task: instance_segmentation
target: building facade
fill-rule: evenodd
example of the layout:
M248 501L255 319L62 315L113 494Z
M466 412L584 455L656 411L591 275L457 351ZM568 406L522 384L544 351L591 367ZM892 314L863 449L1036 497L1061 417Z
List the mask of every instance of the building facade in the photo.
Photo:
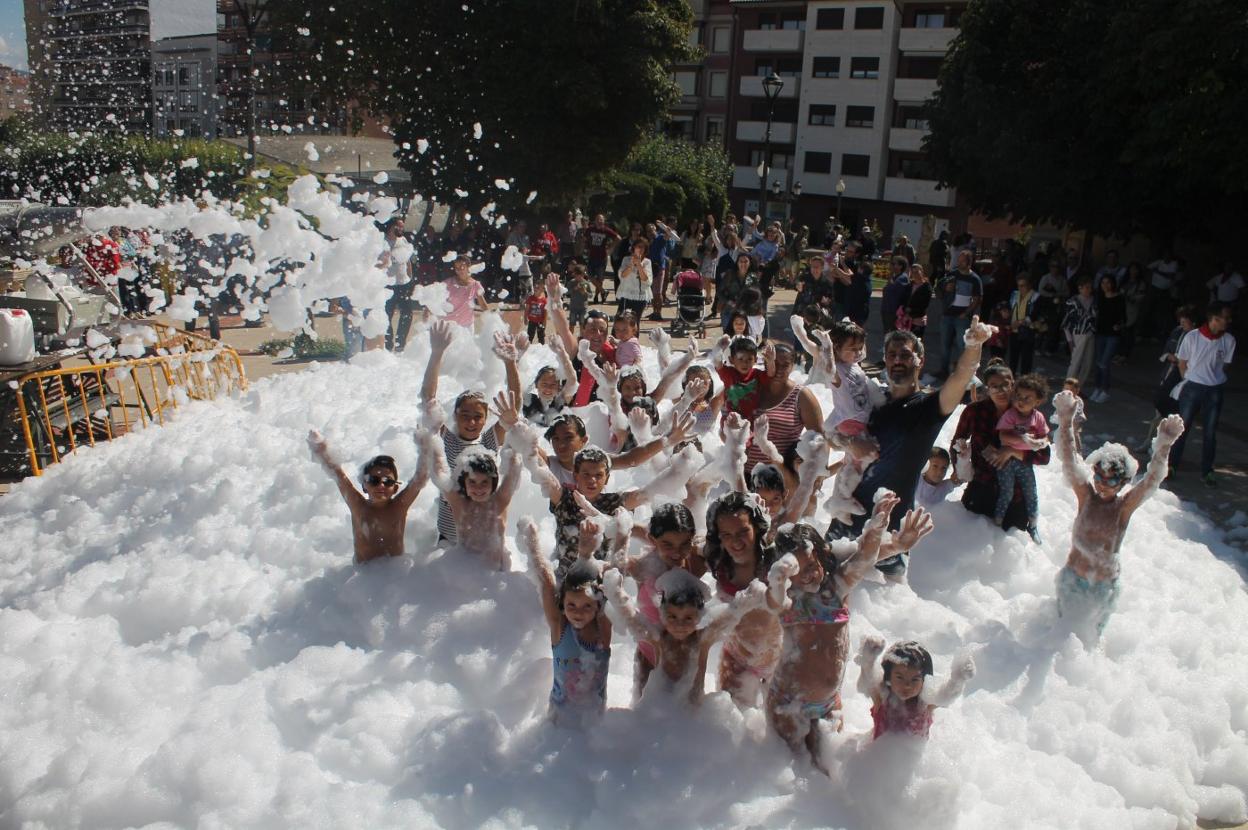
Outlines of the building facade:
M702 143L723 144L728 106L728 83L731 72L733 12L729 0L691 0L690 4L694 17L690 43L701 49L701 59L691 63L672 65L672 76L682 93L679 102L673 106L663 129L669 135Z
M101 131L146 134L151 124L150 18L148 0L26 0L28 54L32 72L32 91L36 112L51 129L70 131Z
M294 33L275 30L265 14L261 16L252 33L248 32L246 16L256 10L256 0L217 0L217 58L218 130L223 136L246 136L248 131L251 83L255 85L254 99L256 131L258 136L297 133L324 134L344 134L348 125L348 113L298 79L298 59L305 40Z
M30 111L31 107L30 101L29 74L6 66L0 66L0 122L19 114Z
M833 214L849 227L876 221L889 240L903 234L918 240L924 216L934 216L937 228L966 224L954 191L939 189L928 171L921 146L927 128L922 105L935 91L937 71L956 32L957 18L965 5L869 0L813 0L809 3L778 0L734 0L733 94L728 107L728 151L734 165L731 196L733 205L757 210L764 181L769 194L778 182L782 194L789 194L800 181L800 198L763 198L768 217L791 215L816 230ZM764 95L763 79L774 72L785 82L771 108ZM773 112L769 155L764 144L769 110ZM765 156L770 156L764 178L759 175Z
M165 38L152 43L153 88L153 135L162 138L177 136L214 138L217 134L216 48L218 42L214 33Z

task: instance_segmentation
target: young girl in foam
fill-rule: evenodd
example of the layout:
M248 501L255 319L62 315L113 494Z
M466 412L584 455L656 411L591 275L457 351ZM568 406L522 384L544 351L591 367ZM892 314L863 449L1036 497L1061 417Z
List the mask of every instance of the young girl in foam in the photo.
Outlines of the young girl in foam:
M537 525L526 515L518 523L518 543L528 557L530 572L537 584L550 635L553 661L552 689L550 696L550 718L561 725L575 725L602 714L605 708L607 678L611 651L612 624L604 613L600 564L591 558L579 558L562 578L557 581L548 557L540 548ZM586 527L586 537L593 529Z
M1065 477L1076 494L1078 510L1072 526L1071 549L1065 566L1057 575L1057 602L1059 615L1070 620L1078 636L1087 644L1099 638L1113 610L1120 592L1119 582L1120 562L1118 554L1131 517L1143 502L1154 494L1167 475L1169 450L1183 431L1183 420L1175 414L1163 419L1153 442L1152 455L1144 479L1132 485L1138 465L1125 446L1108 442L1083 460L1075 451L1074 426L1078 408L1075 396L1068 390L1055 395L1054 404L1059 423L1056 446Z
M885 652L882 660L877 659L884 648L884 639L870 635L863 640L856 662L861 666L857 689L872 701L873 740L887 734L902 734L924 738L928 737L935 708L949 706L964 693L966 685L974 675L975 665L969 655L956 660L946 683L933 692L928 692L925 678L933 674L933 663L929 652L918 643L912 641L896 643Z
M449 504L458 530L456 548L482 557L491 567L501 571L510 570L510 557L505 538L508 508L519 484L522 465L511 446L503 448L501 476L498 457L491 451L479 446L469 446L459 454L453 473L449 468L443 445L431 431L424 429L418 433L424 454L429 460L429 477Z
M461 393L455 400L453 410L454 426L447 427L444 413L437 399L438 381L444 354L454 340L468 341L451 322L439 321L430 328L430 356L423 379L420 396L427 426L441 438L447 462L453 465L463 450L470 445L478 445L487 450L497 450L502 442L506 429L515 425L515 406L511 405L500 411L500 418L490 430L485 429L489 413L486 395L472 389ZM518 400L520 392L520 384L517 366L519 355L514 339L497 333L493 352L504 362L508 392ZM449 502L443 497L439 497L437 523L440 541L455 543L457 530ZM503 421L504 411L510 420Z
M847 598L857 584L872 571L882 552L911 548L932 530L930 515L922 507L908 511L896 533L890 539L886 530L891 513L900 501L894 493L883 489L877 495L872 517L859 539L828 542L808 523L785 526L777 535L776 552L796 561L780 618L785 646L768 690L768 714L775 730L797 753L804 745L816 765L820 765L818 720L830 720L840 729L840 690L849 647Z
M704 613L709 591L706 585L683 568L672 568L657 578L652 590L660 598L656 611L657 621L635 607L623 587L623 574L618 570L611 570L603 577L606 595L638 642L638 648L647 647L652 655L652 666L659 669L658 675L650 678L646 689L663 691L675 698L684 698L695 704L701 701L704 690L707 660L711 646L750 612L765 607L767 603L767 587L756 579L734 596L730 604L708 622ZM640 690L635 689L636 699L640 699Z
M534 380L533 388L524 395L521 411L525 419L535 426L548 428L574 399L578 383L577 374L560 338L552 337L548 345L556 357L557 366L545 365L539 370Z

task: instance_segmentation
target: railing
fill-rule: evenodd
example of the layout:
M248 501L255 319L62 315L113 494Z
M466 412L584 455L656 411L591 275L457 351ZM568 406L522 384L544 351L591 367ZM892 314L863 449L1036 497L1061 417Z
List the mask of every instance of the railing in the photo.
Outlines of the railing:
M161 324L152 324L157 334L153 355L86 366L35 371L21 377L12 386L27 464L5 472L39 476L51 464L58 463L84 445L90 446L151 425L162 425L185 400L211 400L246 388L246 378L237 351L212 339Z

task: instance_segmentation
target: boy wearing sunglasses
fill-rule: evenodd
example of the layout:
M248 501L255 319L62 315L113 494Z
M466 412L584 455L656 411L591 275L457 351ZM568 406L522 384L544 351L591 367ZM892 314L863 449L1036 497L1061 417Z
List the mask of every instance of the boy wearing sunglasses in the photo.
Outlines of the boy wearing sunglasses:
M362 469L360 483L363 489L362 494L342 466L332 461L326 439L314 429L308 436L308 443L314 455L334 478L351 514L355 560L356 564L386 556L401 556L404 552L404 532L408 510L428 480L427 470L423 458L418 461L416 475L400 491L397 466L391 456L379 455L369 460Z

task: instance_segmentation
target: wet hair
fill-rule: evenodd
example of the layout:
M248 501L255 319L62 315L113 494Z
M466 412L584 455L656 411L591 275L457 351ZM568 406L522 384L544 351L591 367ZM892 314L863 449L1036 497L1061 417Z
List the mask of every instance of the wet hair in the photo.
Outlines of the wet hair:
M737 319L742 321L746 334L736 336L748 337L749 325L748 315L743 308L736 308L730 314L726 333L730 333L734 331L734 325Z
M604 603L605 597L602 590L602 580L600 567L596 560L588 559L579 559L568 568L559 584L556 594L558 608L562 613L566 594L570 592L574 593L581 592L587 593L597 601L600 609Z
M835 349L840 350L847 342L862 341L865 346L866 334L864 329L856 323L848 320L841 320L833 325L829 330L829 334Z
M647 389L648 387L643 369L638 364L631 364L620 369L616 385L617 392L622 389L622 385L626 379L635 377L641 379L643 391Z
M717 521L721 516L745 513L753 528L759 553L756 575L763 577L774 560L774 550L762 542L770 527L770 520L765 508L756 495L738 492L730 492L716 499L710 506L707 513L707 533L704 556L713 575L718 579L728 579L732 577L733 565L731 558L723 548L719 536Z
M739 303L740 307L744 310L747 315L758 315L763 313L763 302L761 292L756 288L751 286L745 289L740 296Z
M710 371L706 366L700 365L693 365L687 368L684 375L684 383L686 384L700 377L708 381L709 385L706 393L702 399L708 401L712 399L714 395L714 382Z
M1047 379L1043 376L1037 373L1032 373L1023 376L1017 379L1014 384L1015 391L1022 390L1028 390L1034 393L1038 399L1042 401L1047 398L1049 389Z
M465 390L456 397L453 407L453 412L457 412L466 404L471 401L485 407L488 414L488 403L485 394L478 390Z
M1094 472L1100 470L1107 475L1103 477L1120 480L1120 486L1130 482L1138 471L1138 463L1125 446L1118 443L1107 442L1086 457L1086 462Z
M376 469L381 469L389 471L394 478L398 479L398 474L397 465L393 457L386 455L377 455L367 461L361 468L361 478L365 477L372 471Z
M782 493L786 492L785 480L780 470L774 464L757 464L750 473L749 487L752 492L758 492L762 490L770 490Z
M944 448L937 446L933 446L929 454L929 461L933 459L938 459L942 460L947 464L951 463L951 457L949 452Z
M758 351L758 344L751 338L744 335L733 337L729 347L729 353L731 357L741 352L749 352L756 355Z
M534 384L535 388L545 375L549 373L555 375L557 380L558 374L557 369L553 366L544 366L539 369L534 379Z
M557 427L565 424L570 425L578 436L583 439L588 439L587 431L583 420L577 415L570 413L562 413L554 418L546 430L544 436L547 440L551 440Z
M650 518L648 529L650 536L656 538L670 532L684 532L695 533L695 526L693 516L688 507L680 503L668 502L655 508Z
M705 607L709 592L707 586L687 571L677 568L668 571L657 579L655 587L660 596L660 607L692 607L700 611Z
M838 567L837 561L827 541L814 527L804 522L794 524L783 525L777 533L775 545L776 557L780 558L788 554L798 555L809 547L825 570L825 581Z
M596 446L591 445L583 448L575 454L573 464L573 472L576 473L582 463L596 463L605 464L608 474L611 470L611 459L602 449Z
M470 473L486 475L492 479L492 492L497 490L500 476L497 458L493 452L480 447L467 447L457 459L456 468L456 482L459 494L467 498L466 485L466 479Z
M899 342L903 342L910 346L920 359L924 357L925 353L923 342L912 331L894 330L887 334L884 341L884 349L886 353L890 345Z
M1081 390L1082 384L1078 377L1071 376L1064 379L1063 384L1064 387L1068 386L1072 387L1077 392Z
M890 683L892 670L896 665L903 665L918 669L927 677L934 673L931 655L925 648L915 641L906 641L893 644L885 652L881 660L885 684Z
M1012 371L1006 363L999 358L992 358L983 371L983 381L986 385L990 379L1000 376L1005 378L1012 383L1014 382L1014 376Z

